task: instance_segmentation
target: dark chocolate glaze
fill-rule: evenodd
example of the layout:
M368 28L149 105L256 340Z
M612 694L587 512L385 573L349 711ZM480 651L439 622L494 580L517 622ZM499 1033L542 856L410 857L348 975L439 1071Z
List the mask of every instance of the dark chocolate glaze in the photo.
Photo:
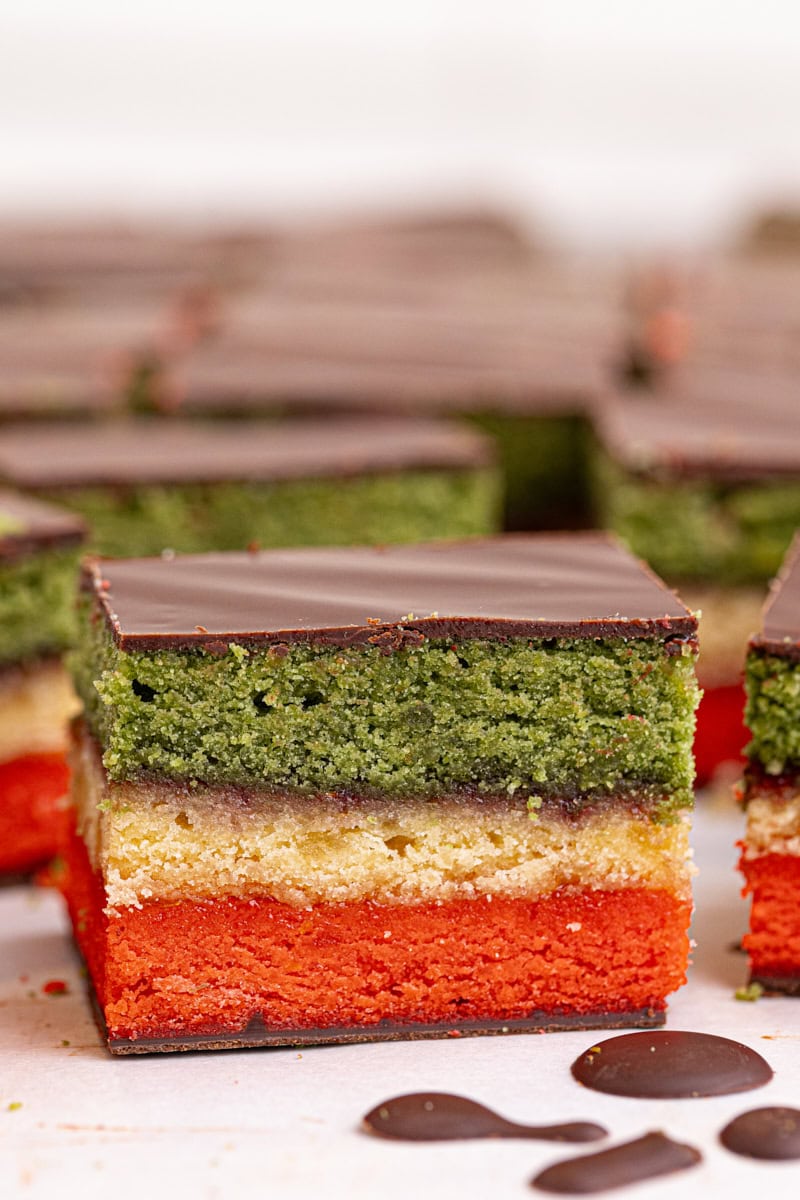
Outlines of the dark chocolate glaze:
M417 1093L394 1097L373 1108L363 1119L363 1125L368 1132L390 1139L413 1141L439 1141L490 1138L512 1138L582 1143L601 1139L609 1134L601 1125L587 1122L571 1122L547 1125L528 1125L509 1121L485 1106L462 1096L445 1093Z
M84 571L84 587L93 590L117 645L124 650L148 651L171 648L195 648L223 654L231 642L247 645L306 642L334 645L369 644L387 653L431 639L503 638L647 638L663 640L667 652L680 650L683 641L695 638L696 618L640 563L604 534L510 536L467 542L379 548L306 549L247 554L214 554L163 559L89 562Z
M488 441L477 433L454 424L420 419L338 417L325 420L293 420L254 423L221 421L212 425L201 421L134 418L90 424L40 423L10 426L0 433L0 477L18 487L60 489L89 486L120 487L165 483L262 482L354 476L417 469L461 469L487 464L491 458Z
M645 395L639 393L609 397L595 408L595 425L601 441L614 460L635 474L660 479L706 479L727 485L779 478L800 478L800 425L796 380L771 373L740 377L732 372L694 371L661 393Z
M761 631L751 639L750 646L752 650L786 658L793 661L800 661L800 535L796 535L793 543L786 556L778 576L773 580L763 614Z
M217 1050L231 1050L261 1047L286 1047L435 1039L522 1033L540 1033L575 1030L628 1028L632 1026L651 1028L664 1024L665 1011L647 1008L617 1013L604 1011L582 1013L534 1010L525 1018L454 1022L450 1024L425 1024L382 1021L370 1026L281 1029L266 1027L260 1016L254 1016L244 1029L234 1032L210 1028L205 1033L189 1034L176 1031L160 1037L145 1037L134 1040L110 1037L94 993L90 988L90 995L97 1023L111 1054L122 1055Z
M790 974L768 974L761 972L751 972L748 982L759 984L767 995L781 995L800 996L800 973Z
M531 1180L531 1186L540 1190L561 1194L590 1194L617 1188L690 1168L702 1162L702 1154L692 1146L674 1141L661 1132L655 1131L634 1140L606 1150L557 1163L545 1169Z
M79 545L86 537L86 526L81 519L52 505L24 497L10 491L0 491L0 561L9 562L45 550Z
M249 414L285 409L294 414L331 412L398 413L494 412L517 416L582 415L604 386L603 356L609 352L610 339L582 329L587 354L576 355L569 329L560 344L546 333L521 356L506 345L494 361L481 347L465 363L464 346L477 343L480 333L466 325L462 345L451 361L442 361L441 352L427 356L421 346L407 361L392 361L390 354L381 358L366 345L351 353L292 351L276 352L260 347L210 343L179 365L170 386L182 411L197 415L220 412ZM531 343L532 324L520 327L519 343ZM548 317L546 312L531 312L531 321Z
M702 1033L679 1031L661 1031L653 1033L633 1033L608 1039L590 1048L572 1064L572 1074L579 1083L601 1092L640 1098L666 1099L722 1095L746 1091L765 1085L773 1076L772 1069L762 1057L749 1047L729 1039Z
M764 1107L742 1113L725 1126L719 1136L721 1143L732 1152L747 1157L770 1160L800 1159L800 1110L786 1107Z

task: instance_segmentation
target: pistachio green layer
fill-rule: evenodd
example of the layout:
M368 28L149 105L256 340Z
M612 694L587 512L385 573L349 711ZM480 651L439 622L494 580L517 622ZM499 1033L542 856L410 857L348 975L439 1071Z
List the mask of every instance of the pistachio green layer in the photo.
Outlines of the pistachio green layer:
M375 647L334 648L292 643L285 654L233 646L220 658L201 652L120 653L101 620L85 621L75 678L112 779L130 779L142 774L245 784L257 782L311 789L349 789L424 795L460 787L563 796L626 794L664 802L667 810L690 804L693 769L691 749L698 692L689 648L668 657L661 643L648 640L463 641L456 646L436 641L385 656Z
M778 775L788 770L800 770L800 663L781 657L750 652L747 658L745 677L747 700L744 718L753 738L746 749L749 757L760 764L768 774Z
M61 651L74 640L76 620L74 599L78 554L76 550L51 550L32 554L13 562L0 564L0 664L23 661Z
M659 574L671 579L701 579L730 584L765 581L776 572L800 522L800 481L729 486L709 481L650 480L627 473L600 454L595 464L595 491L602 523L619 534L636 554L647 560Z
M471 413L471 420L484 432L492 436L505 480L505 528L512 529L587 527L590 507L587 467L588 424L579 416L519 415L486 411Z
M455 471L441 470L401 472L344 479L281 482L272 484L223 483L210 485L138 486L123 490L97 487L43 492L39 494L83 515L91 526L91 549L109 556L134 556L156 554L167 548L186 553L245 548L252 541L264 547L385 542L390 543L483 535L497 530L501 495L496 471L485 468Z

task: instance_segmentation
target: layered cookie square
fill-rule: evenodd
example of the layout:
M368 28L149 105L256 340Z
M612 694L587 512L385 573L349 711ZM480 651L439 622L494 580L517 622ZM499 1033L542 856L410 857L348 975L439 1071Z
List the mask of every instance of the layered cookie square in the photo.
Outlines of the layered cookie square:
M707 782L723 762L740 760L747 736L743 723L742 664L750 633L757 626L765 585L778 568L800 520L800 423L796 415L796 386L788 377L773 373L738 375L726 371L696 369L676 377L663 392L613 397L597 411L596 491L601 520L675 587L694 610L701 612L699 675L704 694L698 717L697 765L699 782Z
M752 897L750 929L743 942L750 959L751 980L770 990L800 995L800 540L796 539L765 607L761 629L750 641L746 670L747 707L746 718L751 735L742 794L747 820L740 864L745 880L745 893Z
M60 658L75 630L74 597L79 549L85 533L83 523L71 514L8 492L0 492L0 874L26 873L50 859L58 845L57 812L67 793L68 773L65 755L68 723L78 704Z
M42 423L10 426L0 431L0 478L27 493L61 505L83 516L89 525L91 548L99 553L118 556L244 549L253 542L265 546L398 542L445 537L474 536L494 532L499 517L500 486L487 439L448 422L407 419L336 418L313 420L211 422L141 417L93 423Z
M83 615L76 679L86 709L74 740L74 821L65 889L78 944L86 960L109 1045L115 1053L489 1032L659 1024L668 994L684 981L691 907L688 831L693 771L696 620L647 569L604 535L539 535L379 549L326 549L89 562L83 573Z

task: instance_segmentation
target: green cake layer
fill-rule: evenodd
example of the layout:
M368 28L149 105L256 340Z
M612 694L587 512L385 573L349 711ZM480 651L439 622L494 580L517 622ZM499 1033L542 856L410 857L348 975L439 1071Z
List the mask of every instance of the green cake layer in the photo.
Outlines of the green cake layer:
M633 550L667 579L701 579L730 584L767 581L777 570L797 528L800 524L800 480L741 485L728 485L708 480L648 479L623 470L600 451L595 462L595 493L602 524L614 530Z
M75 595L78 554L77 549L40 550L34 554L0 564L0 664L24 661L60 652L73 642L75 633Z
M75 657L77 682L92 730L103 748L105 764L113 780L152 775L219 783L286 785L309 790L339 790L426 795L459 788L559 797L625 795L661 805L662 816L692 802L691 748L697 693L692 649L683 647L668 655L662 642L650 640L466 640L455 646L434 640L387 655L370 645L342 648L297 644L261 651L231 645L221 657L200 650L124 653L117 648L102 619L83 621L84 642Z
M752 651L748 654L745 674L747 698L745 719L752 736L747 751L749 757L760 764L769 775L776 775L800 769L800 663L787 658Z
M493 469L479 469L410 471L345 478L279 482L268 484L226 483L153 486L68 488L36 493L84 516L91 527L90 548L103 555L131 557L156 554L166 547L182 553L243 548L252 541L264 547L408 542L425 539L466 537L490 533L497 527L500 504L499 476Z

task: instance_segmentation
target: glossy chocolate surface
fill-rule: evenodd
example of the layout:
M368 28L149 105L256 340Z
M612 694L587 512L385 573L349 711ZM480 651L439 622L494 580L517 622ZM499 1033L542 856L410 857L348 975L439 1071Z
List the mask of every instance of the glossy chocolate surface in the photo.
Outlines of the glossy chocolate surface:
M667 588L618 544L602 534L501 537L474 541L377 548L312 549L93 562L84 571L84 587L93 590L117 644L125 650L195 647L222 653L229 642L253 645L287 642L373 645L388 652L432 638L653 638L674 646L696 634L696 620Z
M794 660L800 660L800 536L796 536L778 575L772 583L763 614L761 631L751 639L750 645L753 649Z
M766 372L749 375L701 372L663 393L632 393L611 397L595 411L595 422L601 440L614 459L635 473L656 478L704 479L732 484L779 478L800 478L800 389L794 379Z
M483 1105L462 1096L445 1093L415 1093L392 1098L375 1107L363 1119L363 1125L368 1132L390 1139L413 1141L439 1141L490 1138L512 1138L582 1143L601 1139L609 1134L602 1126L588 1122L570 1122L546 1125L528 1125L510 1121Z
M732 1040L708 1034L682 1031L660 1031L653 1033L636 1033L618 1036L592 1046L572 1064L572 1074L578 1082L594 1090L610 1094L651 1099L689 1098L731 1094L761 1087L771 1080L773 1073L768 1063L750 1047Z
M656 1131L624 1144L593 1154L557 1163L540 1172L531 1182L531 1186L539 1190L560 1194L591 1194L625 1186L649 1179L687 1169L702 1162L702 1154L692 1146L674 1141L661 1132Z
M725 1126L719 1135L721 1143L732 1152L747 1157L768 1160L800 1159L800 1110L786 1107L764 1107L742 1113Z
M0 490L0 562L8 562L44 550L78 545L85 539L86 527L82 520L76 516L51 505L24 497L12 492Z
M120 487L162 483L257 482L354 476L411 469L462 468L483 465L490 460L488 442L476 433L453 424L418 419L340 418L324 420L208 423L200 421L133 418L86 424L44 423L10 426L0 431L0 477L18 487L60 489L90 486Z

